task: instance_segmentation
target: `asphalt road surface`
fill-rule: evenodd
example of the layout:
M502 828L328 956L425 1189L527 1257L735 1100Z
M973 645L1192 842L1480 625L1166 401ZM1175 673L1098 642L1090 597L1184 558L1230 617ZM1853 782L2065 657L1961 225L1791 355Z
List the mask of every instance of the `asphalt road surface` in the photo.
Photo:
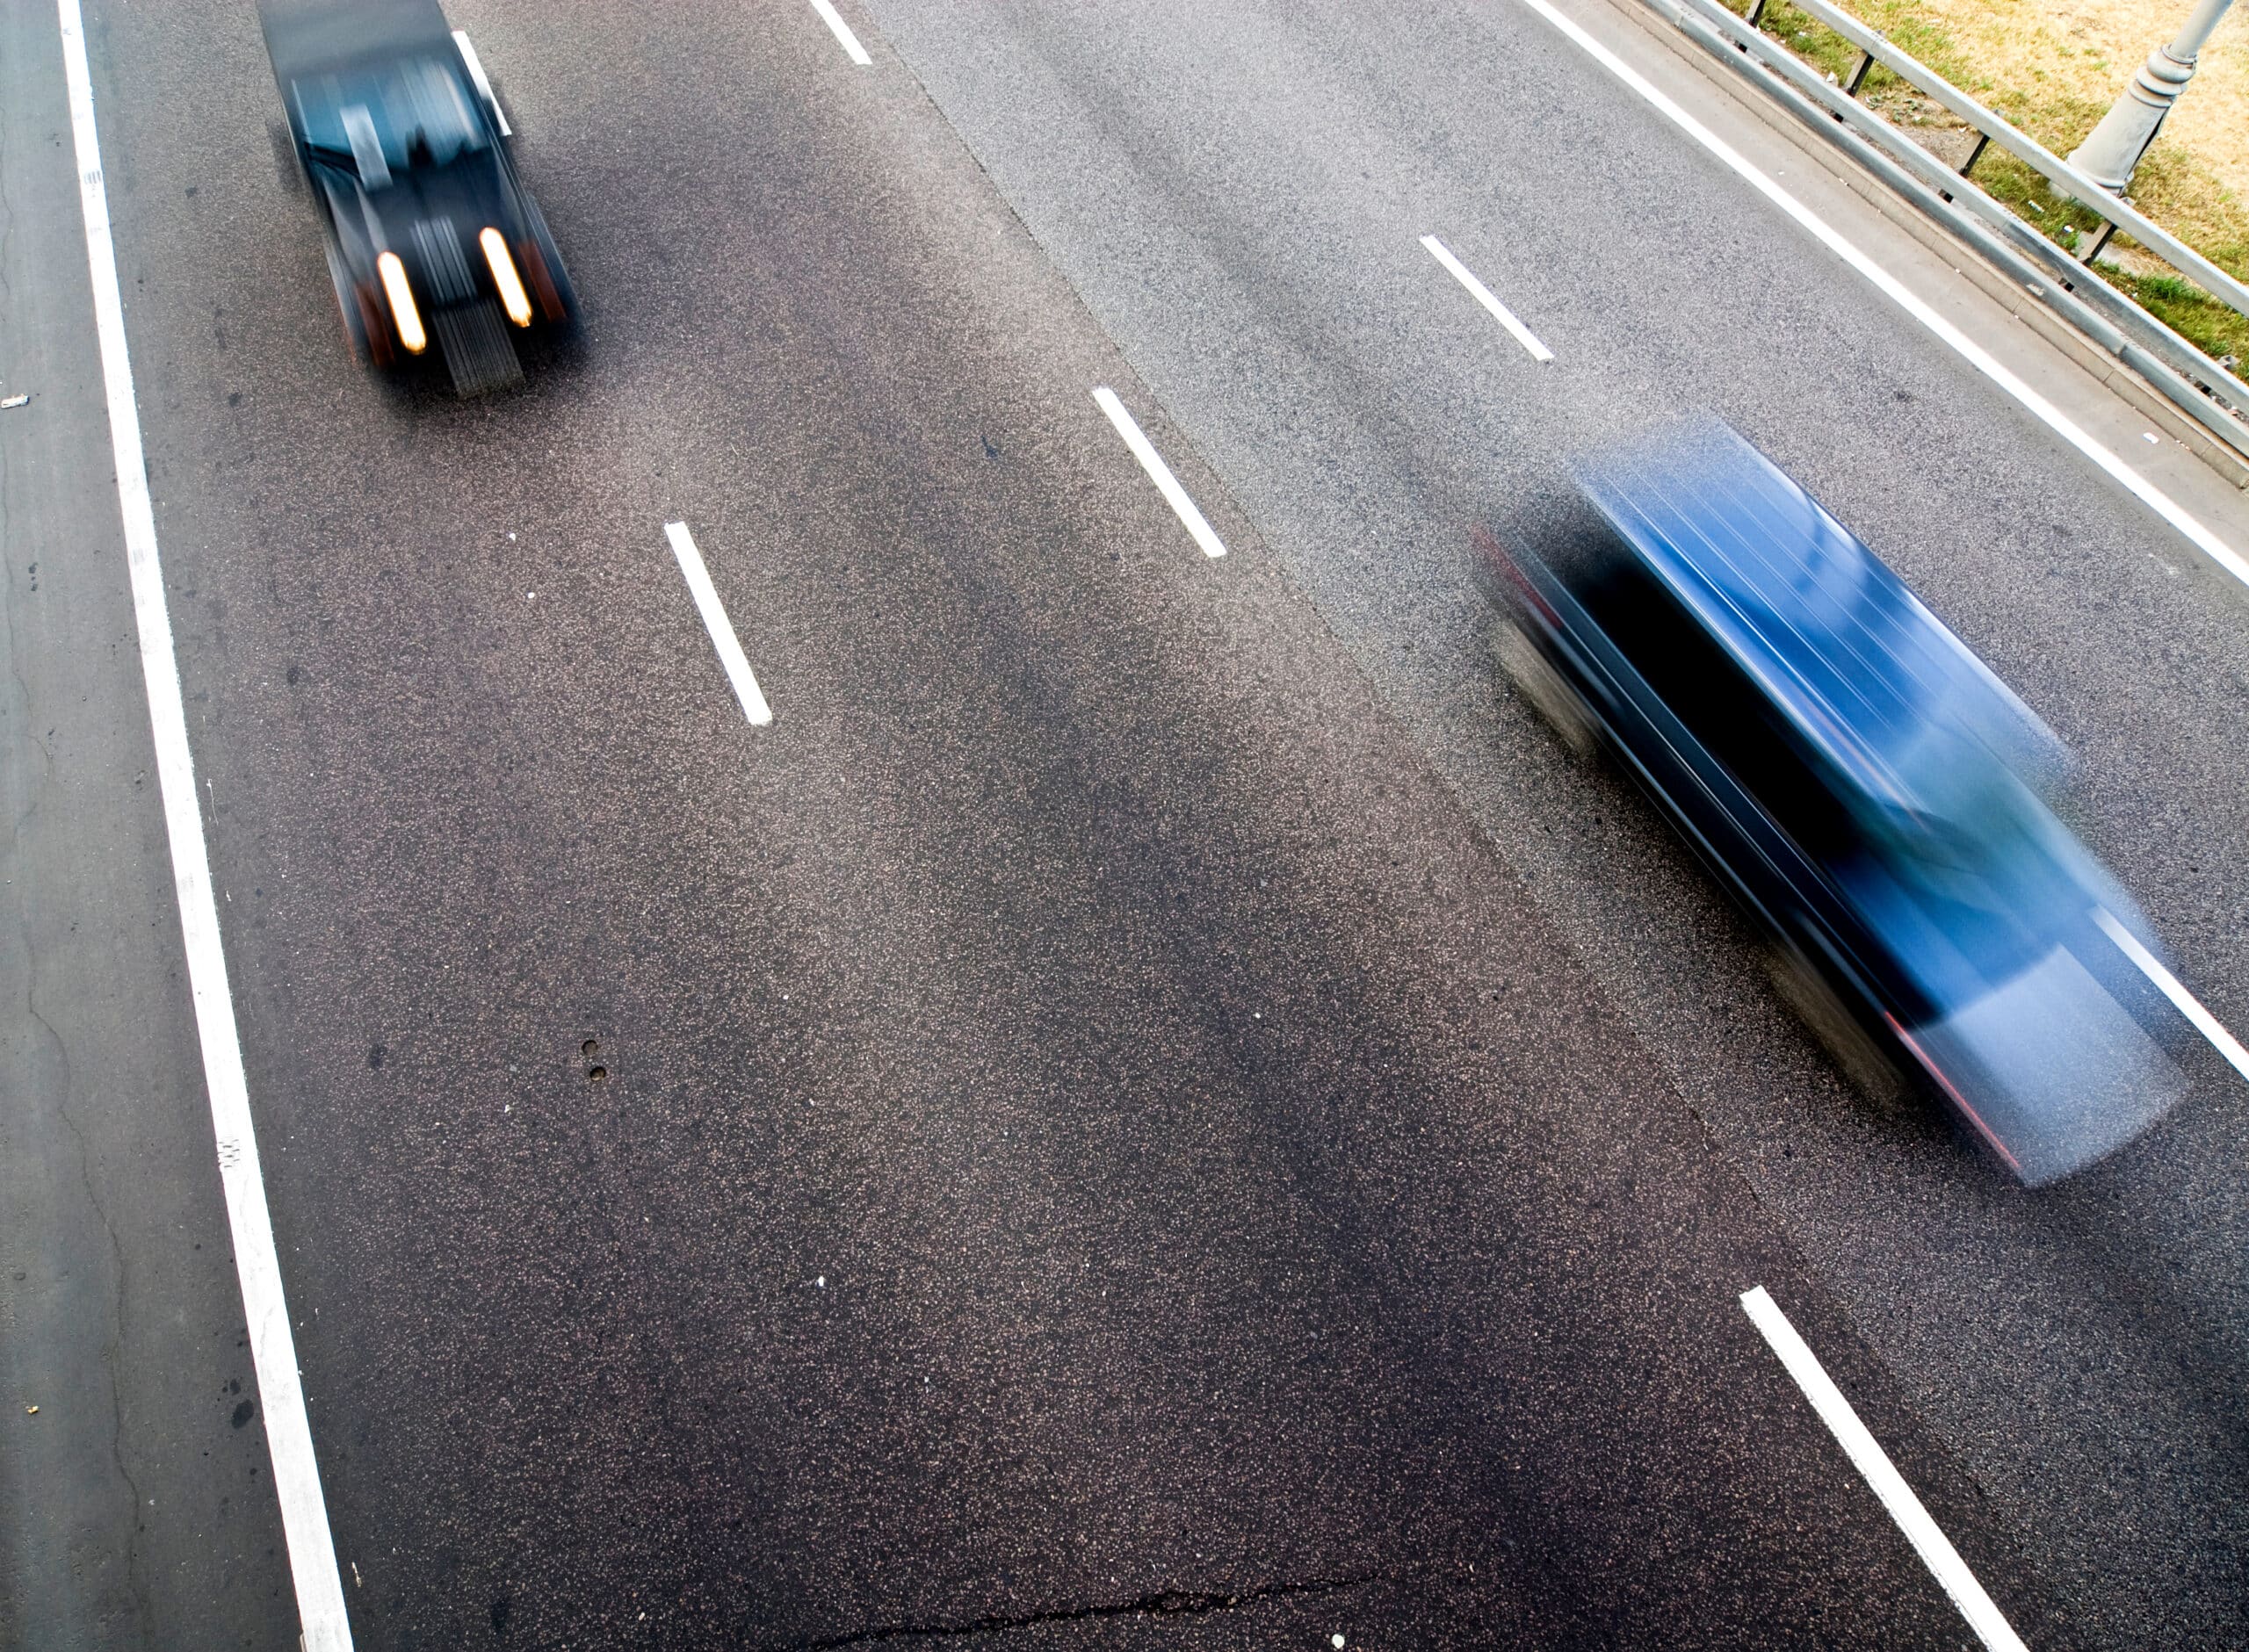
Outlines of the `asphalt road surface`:
M2181 1109L2115 1160L2035 1195L2006 1184L1933 1113L1858 1100L1772 997L1749 938L1628 787L1575 764L1491 673L1465 545L1586 442L1698 408L1731 419L1870 540L2077 750L2080 830L2137 895L2218 1019L2249 1027L2249 602L2238 587L1540 18L1520 4L842 5L866 65L801 1L460 4L586 305L586 337L511 393L468 404L383 386L346 358L309 202L284 185L265 129L278 110L250 6L93 0L86 29L126 321L224 947L336 1567L360 1647L825 1647L970 1638L1022 1647L1973 1646L1976 1634L1741 1308L1753 1286L1777 1301L2017 1634L2033 1647L2238 1646L2249 1622L2248 1089L2205 1050ZM294 1647L299 1627L204 1086L124 554L55 11L0 9L0 389L6 609L0 652L0 1647ZM1623 10L1571 11L1793 184L1814 165ZM774 718L746 721L666 537L687 523ZM1225 544L1205 557L1095 401L1110 386ZM2143 451L2235 545L2249 542L2241 496L2159 444ZM1428 255L1437 234L1553 353L1536 361ZM2134 417L2025 334L1999 339L2116 430ZM1875 239L1883 221L1814 176L1802 185ZM1877 254L1944 272L1901 236Z

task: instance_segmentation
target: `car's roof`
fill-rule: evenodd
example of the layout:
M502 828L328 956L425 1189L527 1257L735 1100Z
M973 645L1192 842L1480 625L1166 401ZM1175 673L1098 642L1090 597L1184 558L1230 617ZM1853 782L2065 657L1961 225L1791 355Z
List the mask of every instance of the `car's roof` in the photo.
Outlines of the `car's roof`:
M301 3L268 0L260 7L261 19L276 76L284 85L299 76L366 61L421 55L435 50L454 52L451 30L438 0L305 0Z
M1640 559L1745 668L1802 734L1854 785L1880 799L1911 809L1921 805L1902 760L1938 725L1974 739L2022 771L2053 773L2064 761L2063 748L2043 725L1877 557L1800 487L1730 429L1712 423L1691 427L1660 446L1581 465L1579 484Z

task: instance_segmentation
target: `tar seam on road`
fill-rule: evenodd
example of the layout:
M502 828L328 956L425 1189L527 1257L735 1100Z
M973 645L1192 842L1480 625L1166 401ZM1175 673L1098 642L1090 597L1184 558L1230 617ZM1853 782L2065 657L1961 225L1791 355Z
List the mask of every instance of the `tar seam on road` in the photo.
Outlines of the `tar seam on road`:
M858 66L870 66L871 59L854 33L829 0L810 0L811 4L845 49L852 62Z
M1846 1399L1765 1288L1761 1285L1743 1294L1740 1304L1956 1607L1991 1652L2027 1652L2027 1648Z
M2200 521L2078 425L1857 247L1547 1L1521 0L1668 119L1783 211L1911 316L2162 518L2233 577L2249 586L2249 562Z
M1016 1615L989 1614L973 1620L886 1626L790 1644L798 1652L839 1652L839 1648L900 1640L984 1636L1012 1630L1065 1623L1133 1618L1196 1617L1257 1605L1269 1600L1313 1598L1353 1591L1384 1579L1380 1574L1367 1573L1304 1583L1278 1583L1253 1586L1231 1592L1170 1590L1125 1602L1036 1611Z
M79 0L57 0L97 326L127 556L190 985L240 1286L306 1652L348 1652L353 1643L312 1441L267 1202L210 874L136 408Z
M1506 328L1535 360L1546 363L1554 359L1554 355L1434 234L1421 236L1421 244Z
M2132 963L2146 976L2245 1079L2249 1079L2249 1052L2204 1006L2108 911L2095 908L2094 920Z
M694 601L747 718L751 725L762 727L772 722L772 712L743 652L690 531L683 522L671 522L665 524L666 533Z
M1096 400L1204 554L1212 559L1226 555L1226 549L1207 521L1110 387L1103 385L1092 391Z

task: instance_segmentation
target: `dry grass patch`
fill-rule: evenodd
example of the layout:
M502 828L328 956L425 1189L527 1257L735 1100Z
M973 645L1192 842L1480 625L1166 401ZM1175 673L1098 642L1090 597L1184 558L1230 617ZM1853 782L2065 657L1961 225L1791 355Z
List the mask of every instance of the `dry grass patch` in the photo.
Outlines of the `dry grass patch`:
M2189 0L1834 0L1850 13L2057 154L2066 155L2090 132L2151 48L2171 39L2189 10ZM2130 198L2136 206L2228 272L2249 281L2249 18L2246 1L2223 21L2202 54L2195 76L2135 176ZM2173 278L2119 236L2121 266L2101 272L2202 350L2219 358L2249 354L2249 321ZM1997 151L1987 151L1974 176L1986 190L2066 247L2096 227L2094 216L2055 194L2036 173ZM1862 86L1862 100L1953 164L1965 156L1973 134L1877 66ZM1760 25L1821 69L1845 79L1857 61L1857 50L1783 0L1770 0ZM1725 0L1740 13L1749 0Z

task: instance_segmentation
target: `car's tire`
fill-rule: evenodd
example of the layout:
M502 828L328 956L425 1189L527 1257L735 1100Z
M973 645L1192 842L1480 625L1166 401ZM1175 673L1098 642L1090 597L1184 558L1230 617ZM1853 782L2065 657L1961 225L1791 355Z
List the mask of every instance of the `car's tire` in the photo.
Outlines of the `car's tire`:
M1599 725L1589 704L1514 620L1499 621L1491 643L1498 665L1515 688L1550 725L1573 754L1582 759L1593 756L1598 748Z
M267 124L279 184L285 194L294 197L304 197L309 188L292 131L286 122L270 119Z
M344 333L354 360L364 364L372 359L372 349L366 319L356 288L332 248L327 254L328 267Z
M397 358L389 319L372 285L354 283L332 246L327 249L327 261L342 324L355 361L381 368L390 367Z
M1884 1107L1898 1105L1907 1098L1910 1085L1897 1062L1851 1010L1829 978L1795 946L1783 941L1768 948L1766 965L1776 992L1807 1028L1850 1084L1869 1100Z

